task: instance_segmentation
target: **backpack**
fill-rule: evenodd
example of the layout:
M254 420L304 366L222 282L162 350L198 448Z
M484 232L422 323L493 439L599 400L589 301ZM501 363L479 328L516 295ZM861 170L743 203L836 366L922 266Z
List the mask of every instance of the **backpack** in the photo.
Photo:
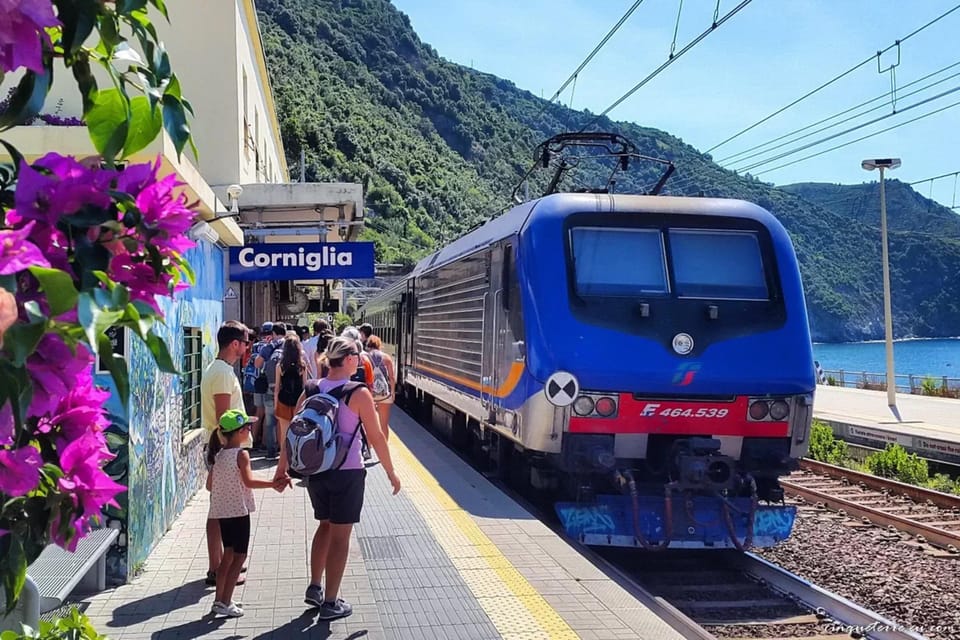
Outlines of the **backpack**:
M268 358L265 358L266 362L264 366L268 387L274 387L276 384L276 367L280 364L283 354L282 341L278 344L273 345L273 350Z
M278 391L278 400L285 405L292 407L296 405L303 390L303 382L302 373L298 365L295 367L289 367L282 374Z
M298 476L309 476L332 470L339 470L362 427L359 423L356 430L346 443L340 431L338 407L348 402L353 392L364 385L353 382L348 382L325 393L318 393L309 397L304 407L293 419L287 429L285 444L289 470Z
M373 366L373 375L372 392L375 401L381 401L389 398L391 394L390 386L384 362L383 354L377 350L369 353Z
M256 383L263 371L256 368L255 361L258 355L261 343L256 343L253 348L251 355L243 369L243 378L242 391L245 393L263 393L267 390L261 391L257 391L256 387Z

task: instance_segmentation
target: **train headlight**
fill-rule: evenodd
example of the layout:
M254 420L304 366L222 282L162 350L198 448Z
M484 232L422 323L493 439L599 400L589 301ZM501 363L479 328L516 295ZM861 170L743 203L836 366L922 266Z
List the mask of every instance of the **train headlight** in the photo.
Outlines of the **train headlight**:
M765 400L756 400L750 406L748 411L750 419L757 421L764 420L767 416L769 412L769 406Z
M786 419L790 411L788 403L783 400L776 400L771 404L769 412L771 420L780 421Z
M596 400L595 405L595 411L602 417L612 417L617 411L617 403L613 398L604 396Z
M580 395L574 403L574 410L577 415L584 416L589 416L594 410L595 405L594 401L591 397L584 395Z

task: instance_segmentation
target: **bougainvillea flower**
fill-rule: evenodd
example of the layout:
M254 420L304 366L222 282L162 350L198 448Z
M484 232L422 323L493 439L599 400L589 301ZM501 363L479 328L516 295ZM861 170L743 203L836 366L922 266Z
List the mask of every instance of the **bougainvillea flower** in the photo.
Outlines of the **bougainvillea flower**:
M0 449L0 493L13 497L23 496L32 491L39 485L40 477L40 468L43 464L39 451L31 445L15 449Z
M98 515L105 505L119 506L114 499L116 495L125 490L123 486L115 482L101 467L104 462L111 460L115 456L109 452L103 433L96 431L89 431L80 437L66 444L59 453L61 467L64 474L58 481L59 488L76 499L82 515L91 516Z
M21 162L14 199L17 216L25 220L38 220L54 227L63 216L73 214L87 206L107 209L113 204L108 191L116 173L110 170L86 167L72 158L51 153L37 160L33 166ZM45 169L51 173L45 173L38 168Z
M137 195L136 203L143 216L143 221L150 227L166 232L169 239L184 233L194 224L196 213L188 207L186 195L174 193L179 184L175 176L171 174L146 187Z
M31 242L27 240L35 224L34 222L30 222L18 230L0 230L0 275L11 275L27 269L31 266L49 267L50 264L38 247Z
M61 25L54 15L51 0L0 0L0 71L7 72L23 67L39 73L43 71L42 56L42 43L50 44L49 36L45 33L45 28Z
M48 333L43 336L36 350L27 360L27 368L32 380L34 388L33 396L28 412L29 416L44 416L54 411L63 396L67 395L81 373L89 368L93 360L85 345L77 345L76 355L58 334Z
M41 422L48 422L50 426L58 427L63 438L67 440L73 440L79 438L87 431L91 429L101 431L109 427L109 421L105 416L103 405L110 396L109 392L98 389L94 384L90 369L86 368L78 377L75 383L67 394L61 398L57 408L48 419L41 419Z

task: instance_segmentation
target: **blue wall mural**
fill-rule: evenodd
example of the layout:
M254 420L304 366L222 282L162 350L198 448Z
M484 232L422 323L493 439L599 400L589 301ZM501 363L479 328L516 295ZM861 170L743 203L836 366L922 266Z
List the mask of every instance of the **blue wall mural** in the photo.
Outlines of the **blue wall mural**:
M129 489L119 501L121 508L107 511L109 525L121 529L118 546L107 559L110 578L122 582L139 570L153 548L205 480L205 468L202 458L204 439L201 434L183 431L181 381L179 376L160 372L154 364L150 352L136 337L128 342L127 359L130 376L129 412L124 414L109 375L97 375L97 382L114 392L107 404L113 423L108 433L108 440L117 457L110 465L109 473ZM202 241L185 255L196 274L197 285L180 293L172 300L164 299L160 304L166 323L157 330L167 344L174 362L182 364L184 355L183 328L199 328L202 334L204 368L216 355L216 332L223 319L224 266L225 252L215 245Z

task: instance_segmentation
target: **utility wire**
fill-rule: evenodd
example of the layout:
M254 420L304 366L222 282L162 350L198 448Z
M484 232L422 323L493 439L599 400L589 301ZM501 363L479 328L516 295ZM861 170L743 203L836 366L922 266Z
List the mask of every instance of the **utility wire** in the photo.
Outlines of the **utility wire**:
M886 107L885 103L830 125L776 146L754 154L749 153L801 133L819 125L833 120L860 108L889 97L893 91L889 91L878 96L798 129L731 155L714 161L718 164L722 164L740 157L736 162L744 160L798 141L802 139L836 126L855 118ZM899 88L902 90L912 86L955 67L960 66L960 62L955 62L905 85ZM906 98L954 78L959 77L960 72L941 79L900 97Z
M587 129L618 106L683 55L734 15L751 2L751 0L743 0L741 3L718 20L714 21L711 26L675 54L671 54L668 60L603 111L581 129L581 133Z
M959 101L936 110L916 117L912 119L886 128L859 138L841 144L830 148L778 166L758 172L756 175L772 172L824 154L850 145L870 138L928 117L960 105Z
M940 179L947 177L960 175L960 171L955 171L953 172L947 173L911 182L907 183L910 186Z
M579 74L590 62L609 40L629 18L638 7L642 4L643 0L636 0L632 6L627 11L613 27L595 47L592 51L581 63L577 68L540 110L539 116L546 109L547 105L554 102L571 83L576 81Z
M777 155L756 162L752 164L740 166L734 169L739 172L750 171L754 169L832 140L897 115L954 93L960 90L960 85L907 106L899 111L888 113L830 135L786 151Z
M887 51L900 45L915 35L921 32L960 8L959 4L885 48L870 56L861 62L824 83L785 106L772 113L755 123L738 132L710 148L704 153L709 153L762 124L850 74L879 57Z

